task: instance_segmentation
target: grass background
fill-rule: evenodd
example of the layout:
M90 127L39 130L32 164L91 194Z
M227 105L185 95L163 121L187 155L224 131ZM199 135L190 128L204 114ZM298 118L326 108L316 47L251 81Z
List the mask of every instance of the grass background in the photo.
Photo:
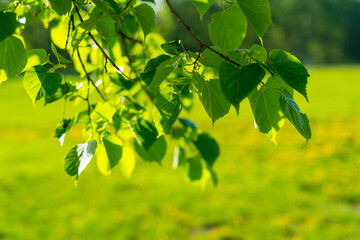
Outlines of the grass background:
M172 152L170 148L162 168L155 164L138 161L132 179L125 179L116 168L111 177L100 176L93 161L82 174L78 186L74 186L73 180L63 170L63 159L70 147L82 140L75 133L62 148L53 136L55 126L62 116L62 102L42 108L34 109L19 80L6 81L0 86L0 239L172 239L328 239L360 239L360 99L359 95L360 81L360 66L325 66L310 68L309 95L311 101L308 105L298 94L296 99L302 109L309 116L314 136L305 148L302 138L288 121L278 135L278 146L273 145L268 138L254 130L249 103L242 103L239 118L232 109L231 114L218 121L213 128L210 120L199 103L189 115L202 129L209 131L218 139L221 149L221 156L215 165L220 184L215 188L210 185L204 190L185 182L181 171L171 170Z

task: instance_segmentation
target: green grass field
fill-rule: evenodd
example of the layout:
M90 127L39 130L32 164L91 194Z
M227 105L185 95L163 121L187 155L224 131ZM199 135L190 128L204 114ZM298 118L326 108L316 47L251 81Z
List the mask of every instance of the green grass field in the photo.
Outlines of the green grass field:
M162 168L155 164L139 161L131 180L122 176L119 169L115 169L111 177L105 177L99 174L93 161L82 174L78 186L74 186L73 180L63 170L63 159L70 147L82 139L74 134L62 148L53 136L56 123L61 120L63 102L43 108L34 109L19 80L6 81L0 87L0 239L20 240L61 239L75 240L106 239L173 240L194 239L252 239L261 240L282 239L331 240L360 239L360 80L360 66L310 67L311 76L309 86L310 105L297 94L296 99L310 118L313 134L312 140L304 147L305 142L288 121L279 134L277 147L254 128L250 109L247 102L242 103L240 116L236 117L233 108L230 115L218 121L213 128L210 120L201 106L197 105L192 113L188 114L203 129L212 132L219 142L221 149L221 157L215 165L220 184L215 188L210 185L204 190L185 182L181 171L171 170L172 150L169 151Z

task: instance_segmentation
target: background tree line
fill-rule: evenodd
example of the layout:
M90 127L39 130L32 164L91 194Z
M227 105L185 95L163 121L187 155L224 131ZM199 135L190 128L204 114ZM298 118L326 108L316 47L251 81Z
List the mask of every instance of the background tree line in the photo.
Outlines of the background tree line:
M304 0L300 1L296 0L270 0L270 4L272 9L272 19L274 23L264 37L264 44L267 49L283 48L297 56L306 64L349 63L353 63L360 62L360 0ZM157 20L159 24L155 31L161 32L165 36L167 41L178 39L182 40L185 48L189 50L198 51L198 45L182 25L176 19L165 5L163 5L161 0L157 1L158 9ZM211 44L207 28L205 27L211 20L211 14L218 11L223 7L219 3L212 6L204 16L202 21L200 21L198 11L188 2L184 0L182 1L173 1L173 4L181 15L189 24L196 34L206 43ZM34 22L24 33L25 38L29 44L28 49L44 47L44 44L49 44L48 48L50 53L50 38L48 30L45 30L40 22ZM249 33L244 42L242 47L247 48L258 38L252 28L248 28Z

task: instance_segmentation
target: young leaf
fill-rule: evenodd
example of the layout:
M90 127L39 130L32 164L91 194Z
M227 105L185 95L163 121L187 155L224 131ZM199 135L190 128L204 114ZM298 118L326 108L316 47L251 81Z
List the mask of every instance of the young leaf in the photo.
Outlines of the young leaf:
M46 51L43 49L32 49L27 51L27 56L28 60L26 66L24 70L28 70L32 67L38 65L43 65L47 63L48 61L48 59Z
M153 124L146 120L142 119L138 120L136 124L130 124L130 126L135 134L135 138L141 147L142 146L145 150L149 150L152 145L153 145L157 138L158 134L157 130Z
M147 86L152 82L156 72L157 67L163 62L167 60L171 59L171 57L167 55L164 54L148 61L146 65L145 69L143 73L141 73L141 77Z
M255 44L251 46L249 53L252 58L262 62L266 62L267 58L267 52L265 48L259 45Z
M108 42L109 42L114 38L115 32L115 24L113 20L109 15L105 14L104 14L101 19L97 22L95 26L98 33Z
M205 49L201 54L199 60L200 63L206 67L209 67L217 69L221 66L219 65L225 60L212 51L208 49ZM198 54L192 53L190 51L191 56L195 59L198 57ZM214 46L212 48L218 51L220 51L220 49Z
M121 142L116 136L109 134L103 138L103 142L107 155L109 161L110 169L111 169L117 165L120 160L122 156L122 149Z
M178 41L174 41L162 44L161 47L165 52L171 55L177 55L181 54L185 52L185 50L180 40L176 40Z
M306 114L302 113L300 109L296 103L291 97L289 94L286 94L281 96L279 100L280 102L281 107L283 111L289 120L294 126L301 135L308 141L311 137L311 131L308 118L307 118Z
M203 172L203 168L200 157L194 156L196 157L194 157L187 159L184 165L184 169L190 181L194 181L199 180L202 178Z
M57 73L47 73L47 70L42 66L38 65L31 68L25 73L23 81L24 87L26 91L34 104L36 101L40 90L43 89L47 96L53 96L57 91L61 85L62 79L61 75Z
M71 127L70 124L72 120L70 119L65 119L56 125L55 133L54 137L59 139L58 140L60 141L60 145L63 146L64 141L66 132L68 132Z
M297 58L286 51L277 49L270 52L269 59L271 62L270 67L275 70L278 75L290 86L304 96L307 101L308 101L307 93L306 88L307 83L307 79L309 76L307 70Z
M268 28L272 23L270 6L268 0L237 0L238 3L244 13L245 13L246 17L255 30L259 37L262 38L266 32Z
M97 146L97 142L94 140L90 141L90 142L82 144L78 144L76 145L70 150L65 158L64 170L69 174L67 175L78 177L87 166L91 160L95 152Z
M48 96L53 96L57 91L60 86L62 81L62 77L60 74L56 73L47 73L45 79L41 79L40 77L40 80L43 80L42 85L45 91Z
M150 33L151 33L155 26L155 13L152 7L151 7L147 4L144 3L139 5L134 8L133 12L135 16L139 22L144 34L144 39Z
M198 11L200 15L200 19L202 19L202 18L205 13L212 5L215 1L216 0L186 0L189 2L193 4Z
M215 46L219 47L221 50L225 51L229 50L233 50L239 47L245 37L247 29L247 23L246 18L244 14L241 9L237 5L233 5L233 6L229 8L222 12L214 13L212 16L212 22L209 26L209 32L211 40Z
M42 87L42 82L44 82L46 78L47 72L45 68L41 66L34 66L34 67L27 71L26 72L23 79L23 84L26 91L35 106L36 99L40 90Z
M134 146L137 153L144 161L155 162L159 163L161 166L161 162L164 157L166 153L167 147L166 141L164 136L160 136L148 150L145 149L140 146L137 141L134 141Z
M255 119L256 127L261 133L268 135L271 140L276 144L276 136L281 127L284 125L284 115L281 108L279 101L279 97L281 96L280 92L275 90L272 84L273 81L280 81L275 78L270 78L265 86L261 87L261 90L255 89L249 96L249 100L252 110Z
M119 163L120 169L122 173L125 177L130 178L135 167L136 163L134 148L129 145L130 144L125 144L123 147L123 152L122 157Z
M72 2L71 0L49 0L52 8L53 8L58 15L64 15L68 13L71 10Z
M178 62L177 58L175 56L174 58L167 60L166 60L159 64L154 75L152 82L149 84L148 89L155 97L159 94L159 88L162 82L177 68Z
M22 42L20 39L14 36L9 36L4 40L0 42L0 83L8 79L16 76L22 72L26 65L27 61L27 56L26 51Z
M96 6L90 15L90 16L88 19L80 23L78 27L77 27L73 37L72 44L73 48L77 48L81 42L85 37L90 30L101 20L102 16L104 13L98 9Z
M196 147L199 151L201 155L209 166L212 167L218 157L220 153L220 150L218 145L216 141L213 137L206 133L201 133L196 140L196 141L193 142Z
M115 22L119 22L121 13L122 13L122 10L118 4L113 0L92 0L93 3L103 11L109 15Z
M239 106L241 101L248 96L251 91L261 82L265 75L265 71L257 64L251 64L246 66L241 69L234 65L226 62L223 62L220 67L219 71L219 75L222 91L227 99L236 109L239 114Z
M67 64L73 62L69 60L64 57L64 56L57 52L56 48L54 44L55 43L51 43L51 47L52 51L60 64Z
M225 97L221 89L220 82L218 79L212 79L209 81L205 81L200 75L196 73L197 77L195 78L196 80L195 86L200 100L210 118L211 118L213 123L217 120L225 115L229 112L230 108L230 104Z
M11 12L0 12L0 42L2 41L13 34L15 31L17 26L16 15L15 13Z
M178 94L173 91L172 87L166 87L162 89L155 103L155 107L153 110L153 118L155 125L158 130L160 135L165 134L170 134L172 127L174 123L177 119L181 111L182 107L180 99Z

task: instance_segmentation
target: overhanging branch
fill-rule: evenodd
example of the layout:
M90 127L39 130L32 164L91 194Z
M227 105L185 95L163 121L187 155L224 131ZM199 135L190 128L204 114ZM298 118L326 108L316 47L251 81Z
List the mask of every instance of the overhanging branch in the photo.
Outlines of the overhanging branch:
M228 57L224 55L216 50L212 48L200 40L191 29L190 27L178 13L174 8L170 1L171 0L166 0L166 2L170 10L173 14L184 26L192 36L199 44L200 45L200 49L205 48L206 48L213 52L222 58L231 63L239 67L240 67L240 64L235 62ZM198 58L200 58L200 53L201 55L200 51L199 54Z

